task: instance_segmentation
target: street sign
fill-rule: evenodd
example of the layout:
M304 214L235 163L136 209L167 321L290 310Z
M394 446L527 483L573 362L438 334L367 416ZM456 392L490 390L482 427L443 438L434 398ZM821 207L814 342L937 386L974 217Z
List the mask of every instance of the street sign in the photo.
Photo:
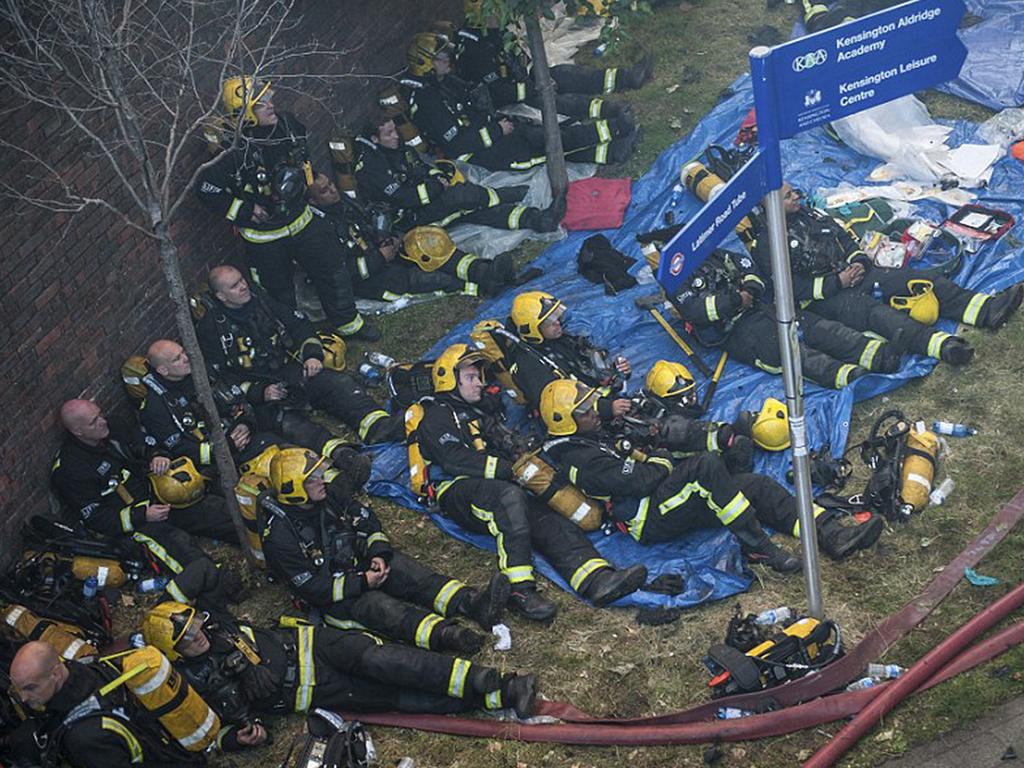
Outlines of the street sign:
M669 295L674 295L717 246L760 201L766 191L763 155L758 151L701 209L675 236L662 251L657 280Z
M773 107L777 116L780 138L787 138L826 122L838 119L955 77L966 58L966 49L955 33L964 11L964 0L915 0L827 30L795 40L772 49L768 66L775 96Z

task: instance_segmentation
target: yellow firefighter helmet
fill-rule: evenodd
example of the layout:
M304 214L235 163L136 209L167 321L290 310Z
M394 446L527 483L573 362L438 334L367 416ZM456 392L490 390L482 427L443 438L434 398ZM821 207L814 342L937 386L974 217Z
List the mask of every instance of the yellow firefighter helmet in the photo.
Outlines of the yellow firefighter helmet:
M229 78L224 82L222 92L222 100L225 111L231 115L237 117L239 113L243 113L243 123L247 125L255 125L259 122L252 110L253 106L269 93L271 85L270 81L260 82L249 76L238 76Z
M323 363L326 368L337 371L344 371L346 366L346 343L340 335L324 331L319 331L318 336L322 344L324 357Z
M463 343L459 343L448 346L434 362L431 371L432 382L435 394L455 391L458 385L457 372L463 367L474 364L486 362L486 357L482 352Z
M303 483L325 462L325 458L308 449L299 447L290 447L280 450L270 461L270 481L280 503L291 505L301 505L310 501Z
M402 257L411 262L424 272L433 272L448 262L451 257L456 250L456 246L447 233L442 227L434 226L418 226L408 231L403 238Z
M147 611L142 622L142 633L146 644L156 647L172 662L182 658L176 647L183 639L188 640L187 636L198 631L201 627L201 622L194 622L196 611L192 606L174 601L164 601Z
M653 396L669 399L673 399L692 393L695 387L694 378L683 364L674 361L658 360L651 368L647 375L645 382L645 387Z
M558 311L559 315L565 312L565 305L559 300L547 293L540 291L531 291L519 294L513 299L510 315L516 331L521 338L528 342L535 343L543 343L544 339L540 329L541 324L550 318Z
M196 468L190 458L186 456L176 458L172 461L167 471L161 475L151 474L150 479L154 493L159 501L169 505L174 508L183 508L188 507L200 500L205 493L205 478Z
M934 285L931 280L923 279L911 279L906 282L910 296L894 296L890 298L890 306L900 311L908 311L911 318L925 325L933 325L939 317L939 302L934 292Z
M578 428L576 418L591 410L597 411L598 390L573 380L557 379L547 384L541 394L539 407L541 416L549 434L555 436L563 436L575 434Z
M788 420L788 410L787 405L774 398L767 398L752 426L752 438L757 445L766 450L773 451L779 451L786 450L790 445L790 438Z
M420 32L415 35L407 50L407 64L412 75L423 76L433 71L433 59L448 51L451 44L449 39L445 35L435 32Z

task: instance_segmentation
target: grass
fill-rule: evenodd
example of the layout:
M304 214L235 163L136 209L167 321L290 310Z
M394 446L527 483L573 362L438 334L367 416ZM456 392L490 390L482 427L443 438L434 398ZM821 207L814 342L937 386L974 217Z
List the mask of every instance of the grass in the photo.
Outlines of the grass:
M823 562L822 572L827 612L840 623L850 645L911 598L968 542L1024 483L1024 454L1017 448L1024 421L1018 393L1019 351L1024 345L1024 321L1018 316L999 334L969 331L977 350L976 362L963 371L940 366L931 376L855 407L850 444L863 438L877 413L896 406L912 419L965 421L981 428L978 437L952 441L941 470L958 484L946 505L928 510L905 526L888 530L877 548L842 563ZM802 579L780 577L757 567L757 580L748 595L686 612L678 622L662 627L639 627L630 611L594 611L553 587L546 592L560 607L554 627L544 629L511 619L514 646L509 654L484 651L478 660L501 668L536 671L544 697L569 701L594 714L624 716L662 714L705 701L707 676L699 661L711 643L720 641L735 602L752 611L780 604L803 605ZM786 38L798 6L782 5L768 12L761 0L707 0L667 5L628 24L629 37L617 53L598 60L583 52L581 63L631 62L643 48L659 54L653 83L628 95L644 131L635 158L610 175L639 177L662 149L685 135L717 101L722 90L747 69L748 33L771 24ZM401 755L412 755L424 767L528 766L611 767L703 766L705 747L641 748L592 748L465 739L401 730L373 729L383 765L392 765ZM903 704L848 755L843 766L871 766L982 715L992 705L1024 692L1020 674L1003 674L1022 665L1024 651L1019 650ZM1002 579L996 587L979 588L963 583L920 628L885 654L884 661L909 665L977 611L1005 592L1024 567L1024 532L1013 532L977 569ZM472 583L484 583L493 569L492 556L444 537L425 517L382 500L373 501L396 546ZM471 316L480 302L466 297L414 307L379 321L386 339L376 347L401 360L415 360L454 323ZM833 725L780 738L723 746L720 765L776 768L797 765L839 728ZM293 735L301 730L301 718L275 720L276 742L259 754L217 758L218 766L280 762ZM258 621L272 621L287 599L282 587L270 584L244 605L242 613ZM937 93L925 100L939 116L985 119L985 110ZM528 242L516 255L522 263L544 247ZM850 487L860 488L865 479L862 468ZM354 345L350 361L363 352Z

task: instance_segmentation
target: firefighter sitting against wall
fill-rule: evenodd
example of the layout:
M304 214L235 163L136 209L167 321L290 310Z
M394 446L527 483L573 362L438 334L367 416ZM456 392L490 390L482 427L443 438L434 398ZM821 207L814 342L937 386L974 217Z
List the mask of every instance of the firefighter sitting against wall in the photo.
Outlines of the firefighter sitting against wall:
M535 85L527 51L514 36L498 27L496 19L485 17L479 0L465 0L465 26L457 32L455 38L457 71L468 83L485 85L496 110L521 102L540 110L540 97ZM654 56L647 55L632 67L588 67L570 63L552 66L548 69L557 89L555 97L558 114L579 119L607 119L622 116L633 118L628 104L605 100L601 96L641 88L653 76Z
M598 393L593 387L573 380L557 380L547 385L542 394L540 412L549 436L543 447L546 455L568 472L574 483L588 496L609 501L617 526L643 545L672 540L693 530L721 525L736 535L747 558L782 573L792 573L801 569L801 559L774 544L760 524L798 536L800 532L796 501L781 485L765 475L730 471L718 453L707 452L675 462L665 449L642 450L602 429L597 407ZM874 543L884 526L880 516L854 527L843 526L833 514L815 504L818 541L827 555L837 560ZM786 420L778 419L767 428L789 432Z
M410 89L410 118L435 147L447 158L472 163L493 171L526 171L546 161L543 126L514 122L495 113L485 88L474 88L454 72L453 47L447 37L438 33L425 32L416 35L409 47L407 57L410 73L420 79L419 87ZM559 127L566 160L604 164L624 162L632 154L638 135L632 117L620 116L588 122L575 121Z
M315 445L316 440L309 436L307 408L312 406L323 410L350 426L366 444L404 439L404 425L401 416L393 417L370 397L348 373L324 367L325 348L322 341L304 315L281 304L260 289L252 287L235 267L220 265L211 270L209 277L209 306L197 324L197 337L212 376L223 384L239 387L255 410L260 426L307 445Z
M325 213L345 251L356 294L367 299L394 301L411 294L441 292L489 296L496 295L517 279L511 254L501 254L490 260L459 250L442 227L430 226L415 227L404 234L393 232L385 223L383 232L378 229L373 216L358 199L340 194L334 182L322 174L318 174L311 189L311 200Z
M162 729L156 717L150 713L121 684L106 692L105 688L117 677L117 672L104 665L62 660L52 646L42 641L30 641L20 648L10 666L10 681L19 698L40 719L36 739L42 749L41 765L45 768L67 765L77 768L112 768L138 764L153 768L177 768L181 766L206 764L203 755L186 751Z
M821 210L803 205L801 192L784 182L783 191L794 295L796 300L816 314L859 331L874 333L889 340L901 351L924 355L955 365L966 365L975 354L966 339L930 328L939 316L967 325L993 329L1001 327L1019 306L1024 295L1024 285L1016 285L994 296L961 288L951 281L926 270L882 268L874 265L854 236L847 232L840 222ZM763 271L771 266L767 238L761 235L753 252ZM891 306L893 300L909 309L909 314ZM926 285L923 293L915 294L913 284Z
M481 709L490 710L513 708L520 718L530 717L535 693L535 675L509 674L457 657L384 641L370 632L312 625L285 617L278 628L258 628L242 622L225 610L206 610L201 594L194 605L166 601L147 611L141 629L146 643L158 647L220 716L223 728L217 742L223 751L232 751L265 743L269 733L258 717L265 715L306 711L319 707L337 711L391 711L446 714Z
M395 227L404 230L417 226L431 224L442 226L454 223L468 223L508 230L528 229L539 232L549 232L557 229L559 222L552 209L543 210L518 204L528 192L526 185L494 188L467 182L451 163L444 166L428 164L416 150L402 145L393 117L384 112L379 112L368 124L364 135L356 139L356 158L355 173L360 193L369 200L389 204L396 213Z
M261 499L268 522L263 535L263 550L268 567L295 596L323 614L325 623L340 628L367 628L395 640L426 649L476 653L483 645L486 637L456 622L453 617L470 617L488 632L499 621L509 594L509 581L501 574L495 574L486 590L478 591L436 572L415 559L393 549L373 510L354 501L343 485L324 483L324 459L305 448L286 448L273 457L270 466L270 481L277 497Z
M492 395L484 396L483 355L462 343L449 346L434 362L431 371L434 390L434 400L424 403L425 413L416 430L419 447L429 467L429 496L442 513L469 531L490 534L496 541L499 567L513 585L509 608L533 621L553 620L557 607L538 592L532 562L534 549L544 556L576 592L600 608L644 586L647 569L638 565L619 571L601 556L580 528L536 498L529 497L513 479L514 448L509 446L508 429L499 421L500 405Z
M200 174L197 195L206 206L236 227L244 242L253 279L277 300L291 307L296 306L293 278L293 262L298 262L312 280L326 316L338 334L375 342L380 334L362 318L355 306L350 280L336 244L326 223L306 203L306 190L313 180L309 159L306 129L292 113L276 112L269 83L256 81L251 77L231 77L223 84L223 103L229 118L222 143L224 155Z

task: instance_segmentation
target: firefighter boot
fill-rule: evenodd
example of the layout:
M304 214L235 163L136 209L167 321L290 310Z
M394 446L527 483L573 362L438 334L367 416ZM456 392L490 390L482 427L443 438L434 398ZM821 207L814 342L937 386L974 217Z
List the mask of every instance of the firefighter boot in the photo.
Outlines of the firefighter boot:
M388 442L404 442L405 438L404 412L400 411L376 421L368 430L363 442L370 444Z
M518 185L514 186L493 188L497 194L501 203L517 203L522 201L529 192L530 188L528 185Z
M330 458L335 467L348 478L350 488L355 491L363 487L369 478L372 464L372 458L349 446L339 446L331 452Z
M517 716L522 720L532 717L536 694L536 677L533 673L524 675L512 675L502 683L502 698L505 703L513 708Z
M486 640L485 636L470 629L457 624L451 621L438 629L436 651L451 651L472 655L480 651Z
M511 585L508 579L504 574L496 573L491 579L486 589L481 591L473 590L468 590L469 594L456 608L457 613L468 617L475 621L480 627L489 632L494 625L498 624L501 620L503 612L511 594Z
M502 687L502 681L501 676L497 670L492 667L488 667L473 665L468 678L469 687L473 692L482 696L498 690Z
M598 571L591 577L590 582L582 592L583 596L589 600L597 607L604 607L627 595L631 594L641 588L646 583L647 571L645 566L638 564L624 570L605 568Z
M653 54L647 54L638 62L634 66L622 69L618 75L617 83L619 87L617 90L632 89L639 89L653 77L655 58Z
M866 549L875 543L879 537L884 527L884 522L879 515L873 514L868 520L857 525L849 526L842 525L839 518L834 515L818 525L818 541L823 551L831 558L835 560L840 560L860 549Z
M521 228L529 229L539 233L544 233L558 231L564 211L558 210L554 204L542 210L535 208L527 208L523 213L521 219Z
M558 611L554 603L541 596L533 582L524 582L513 586L508 605L510 609L527 619L533 621L543 622L552 620Z
M1007 322L1010 317L1021 305L1024 295L1024 285L1018 285L1006 289L988 300L986 304L986 314L983 327L990 329L997 329Z
M750 513L748 520L742 522L738 521L728 526L729 530L734 533L739 540L744 553L751 562L764 564L777 572L785 574L801 571L802 565L800 558L784 549L774 544L762 528L756 518Z
M486 296L495 296L501 293L503 289L514 284L516 277L515 265L511 253L502 253L493 258L490 263L482 265L486 267L486 271L482 271L482 277L478 281L482 293Z
M967 365L973 359L974 351L966 340L960 337L953 336L946 339L942 344L940 350L940 359L943 361L955 366L960 366Z

